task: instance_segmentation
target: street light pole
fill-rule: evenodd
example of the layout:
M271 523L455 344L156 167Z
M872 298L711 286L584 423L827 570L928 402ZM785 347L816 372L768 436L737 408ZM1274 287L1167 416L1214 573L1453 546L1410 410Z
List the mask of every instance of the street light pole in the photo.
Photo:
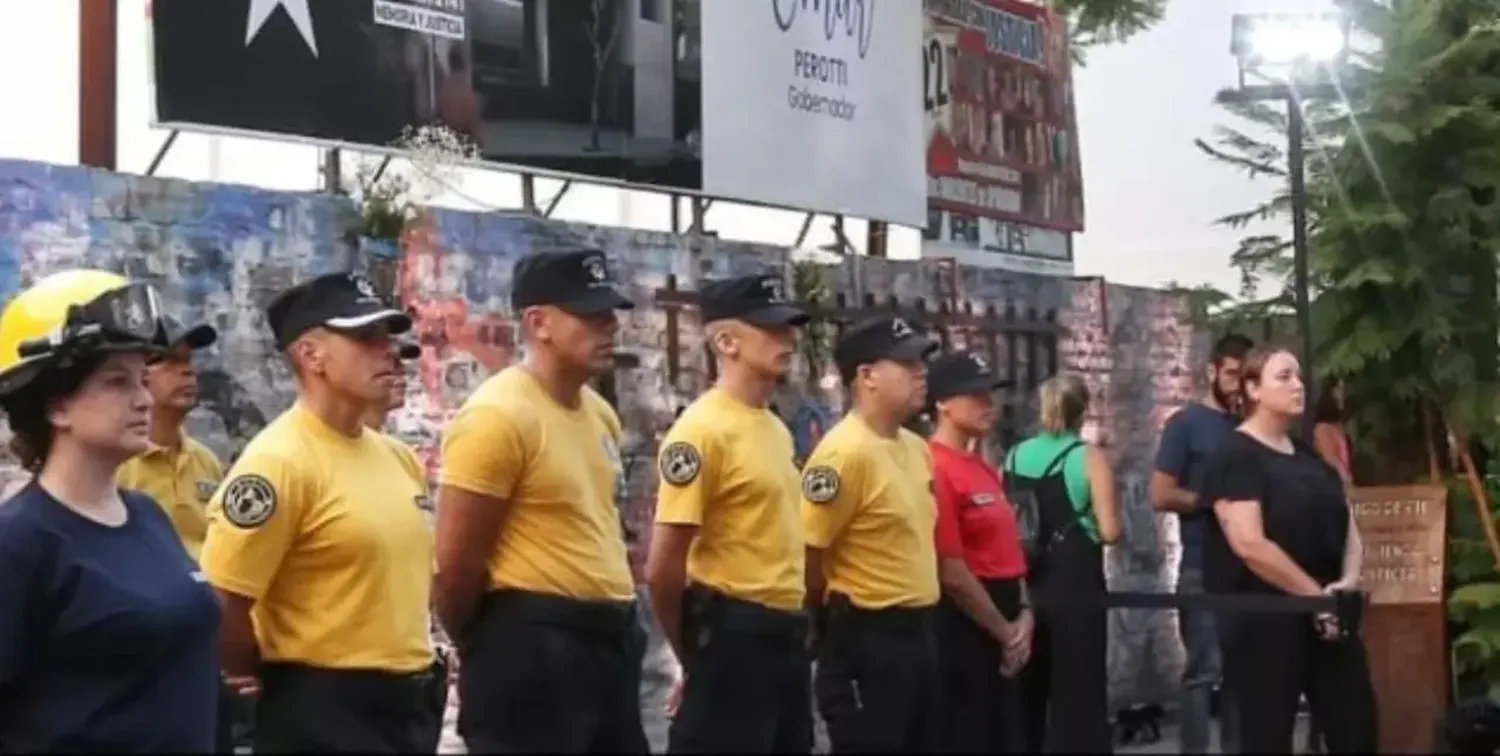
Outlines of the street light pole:
M1314 367L1314 345L1311 324L1311 304L1304 138L1306 127L1302 105L1304 97L1338 96L1337 71L1348 51L1349 19L1339 13L1273 14L1235 14L1232 21L1230 46L1239 66L1239 87L1219 93L1221 101L1283 101L1287 104L1288 174L1292 220L1293 276L1292 283L1305 393L1303 431L1310 442L1316 420L1317 382ZM1269 74L1280 81L1269 84L1247 84L1247 72L1264 79ZM1317 81L1321 76L1305 76L1327 70L1331 80Z
M1305 182L1304 119L1302 109L1293 87L1288 86L1286 100L1288 115L1288 168L1292 222L1293 268L1293 284L1297 325L1301 340L1301 358L1305 395L1305 406L1302 418L1306 438L1310 443L1316 419L1314 409L1318 400L1316 372L1313 368L1313 338L1311 328L1310 280L1308 243L1307 198Z

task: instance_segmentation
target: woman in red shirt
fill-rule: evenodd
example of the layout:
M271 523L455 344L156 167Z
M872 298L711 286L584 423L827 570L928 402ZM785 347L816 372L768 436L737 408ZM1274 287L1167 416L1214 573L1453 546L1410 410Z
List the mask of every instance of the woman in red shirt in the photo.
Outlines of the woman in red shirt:
M1033 619L1027 605L1024 581L1026 566L1013 511L1005 497L998 472L976 451L996 420L992 392L1006 385L977 354L959 352L942 355L929 366L928 399L935 409L930 447L934 465L934 492L938 507L936 545L943 594L938 617L945 689L946 747L953 752L1018 753L1024 750L1015 677L1029 657Z

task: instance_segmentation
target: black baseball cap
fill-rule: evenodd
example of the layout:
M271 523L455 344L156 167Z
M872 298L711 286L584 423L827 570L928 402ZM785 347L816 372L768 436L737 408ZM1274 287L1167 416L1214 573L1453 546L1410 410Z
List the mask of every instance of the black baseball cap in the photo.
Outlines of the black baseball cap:
M699 287L699 305L702 321L706 323L726 319L740 320L755 326L802 326L809 322L810 316L805 310L787 301L784 295L784 281L780 275L756 274L720 280L702 282Z
M387 324L390 334L399 334L410 330L413 321L409 314L390 305L376 290L371 282L361 275L352 273L335 273L319 276L292 287L276 297L267 308L266 317L278 348L283 349L312 328L323 327L335 331L353 330L379 323Z
M834 349L834 361L841 374L845 376L852 375L859 366L886 360L906 362L926 361L939 349L939 345L904 319L897 317L868 320L856 325L844 333Z
M178 319L169 315L165 315L160 319L168 348L174 349L182 345L194 351L206 348L216 343L218 335L217 330L211 325L207 323L200 323L190 327L186 326Z
M958 396L988 394L997 389L1011 386L1012 382L1002 379L978 353L960 351L942 354L929 364L927 384L927 399L933 402Z
M605 254L599 249L570 250L534 252L518 260L513 269L511 303L516 311L532 306L551 305L578 316L596 315L615 310L633 310L634 303L617 290Z

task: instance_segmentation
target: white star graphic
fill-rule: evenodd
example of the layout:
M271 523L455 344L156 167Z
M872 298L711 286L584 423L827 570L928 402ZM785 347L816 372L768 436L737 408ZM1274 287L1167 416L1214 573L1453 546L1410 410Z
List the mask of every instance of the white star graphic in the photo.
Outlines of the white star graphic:
M247 48L265 24L272 13L279 7L283 9L294 24L314 56L319 56L308 4L309 0L250 0L247 22L245 44Z

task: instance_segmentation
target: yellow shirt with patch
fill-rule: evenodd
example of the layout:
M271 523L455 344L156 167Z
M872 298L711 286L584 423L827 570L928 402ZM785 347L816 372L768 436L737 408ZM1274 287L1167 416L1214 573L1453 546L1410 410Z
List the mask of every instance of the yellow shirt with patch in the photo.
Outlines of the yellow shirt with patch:
M344 437L297 403L257 434L233 466L213 501L201 566L212 585L255 601L252 614L262 659L327 668L412 672L427 668L433 660L429 631L430 588L434 565L433 536L419 504L427 494L424 472L409 449L382 434L366 430L357 438Z
M812 453L802 471L802 516L808 546L826 551L823 561L828 591L846 595L855 606L867 609L932 606L940 596L935 547L936 504L932 491L932 461L926 441L903 428L894 439L878 435L852 412L831 428Z
M621 475L619 447L622 432L618 416L605 400L589 387L584 387L579 408L568 408L558 403L530 373L514 365L487 379L471 396L443 432L440 484L507 502L510 508L489 563L491 589L516 589L586 600L633 601L634 584L615 495L617 478Z
M800 610L805 597L805 549L799 507L799 482L792 436L782 420L767 409L748 406L721 390L711 389L688 407L663 439L658 461L660 477L655 519L657 523L692 525L700 527L688 556L688 573L692 581L733 597L782 610Z
M189 554L196 560L200 558L208 526L208 504L223 478L223 467L211 449L194 439L184 436L178 449L154 446L121 466L117 473L117 483L122 489L136 490L149 495L165 512Z

